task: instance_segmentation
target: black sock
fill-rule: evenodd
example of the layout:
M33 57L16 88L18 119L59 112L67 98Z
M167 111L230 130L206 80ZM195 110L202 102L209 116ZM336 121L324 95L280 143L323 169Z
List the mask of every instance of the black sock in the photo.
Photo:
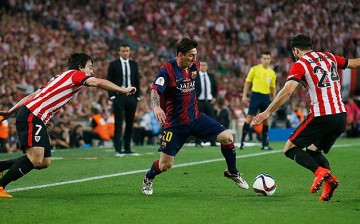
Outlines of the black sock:
M262 146L267 146L268 144L268 125L263 125L262 134Z
M285 152L286 157L287 157L293 160L300 165L310 170L314 173L316 173L315 172L319 166L315 160L306 152L299 147L294 147L292 148L291 148Z
M2 172L9 169L9 168L19 160L24 159L22 158L27 157L25 154L24 156L17 158L8 160L0 161L0 172Z
M326 168L330 170L330 166L329 162L324 155L320 152L314 151L307 149L306 152L310 154L310 155L321 167Z
M17 162L11 166L9 170L7 172L0 180L0 187L1 185L4 189L10 182L15 181L25 175L33 169L34 169L34 167L32 163L27 156L25 156L20 158L19 158Z
M221 144L221 151L226 161L228 168L229 172L233 174L237 174L238 171L236 167L236 152L235 148L234 143L232 143L228 145Z
M247 134L249 130L250 126L249 124L245 122L243 126L242 133L241 143L243 143Z
M159 160L156 160L152 165L151 169L146 173L146 177L149 179L153 179L158 175L163 172L160 171L159 164Z

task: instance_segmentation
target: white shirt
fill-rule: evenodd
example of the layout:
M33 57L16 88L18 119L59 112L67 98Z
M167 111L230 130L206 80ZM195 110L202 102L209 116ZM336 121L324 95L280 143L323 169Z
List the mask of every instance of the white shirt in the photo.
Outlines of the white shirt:
M131 72L129 63L129 59L125 60L124 59L120 57L121 65L122 65L123 77L123 83L121 87L125 88L127 87L131 87L131 75L130 77ZM126 87L125 83L126 79L125 75L126 73L125 71L127 70L128 80L127 78L128 82ZM125 64L126 62L126 66L125 68Z
M198 99L200 100L212 100L213 98L212 94L211 93L211 83L208 75L207 72L204 72L200 71L199 74L200 75L201 89L202 89L201 94L200 94ZM205 99L205 87L204 78L205 76L206 88L207 92L206 97L208 99Z

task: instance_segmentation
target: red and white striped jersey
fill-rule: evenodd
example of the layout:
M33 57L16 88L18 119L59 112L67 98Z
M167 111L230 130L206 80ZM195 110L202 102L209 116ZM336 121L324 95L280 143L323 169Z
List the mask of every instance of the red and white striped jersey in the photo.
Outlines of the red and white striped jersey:
M346 69L348 65L348 60L342 57L326 52L316 52L312 51L306 54L291 66L287 80L295 80L301 83L306 89L311 101L310 110L314 117L346 112L341 95L341 88L340 77L337 71L337 68Z
M63 106L72 100L77 94L84 85L86 80L92 76L87 76L84 72L76 70L69 70L54 77L48 82L41 87L41 92L32 99L26 102L25 101L25 106L36 116L40 118L46 125L52 116Z

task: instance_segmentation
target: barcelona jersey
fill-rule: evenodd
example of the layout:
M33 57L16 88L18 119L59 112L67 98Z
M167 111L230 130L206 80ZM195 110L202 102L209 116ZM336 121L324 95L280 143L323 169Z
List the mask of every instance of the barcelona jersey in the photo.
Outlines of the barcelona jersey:
M196 61L187 69L182 69L177 65L176 58L173 58L159 68L151 89L157 90L161 98L161 107L164 111L166 115L166 121L164 125L164 129L171 127L188 124L198 118L201 113L198 109L195 88L195 78L198 74L200 65L198 61Z

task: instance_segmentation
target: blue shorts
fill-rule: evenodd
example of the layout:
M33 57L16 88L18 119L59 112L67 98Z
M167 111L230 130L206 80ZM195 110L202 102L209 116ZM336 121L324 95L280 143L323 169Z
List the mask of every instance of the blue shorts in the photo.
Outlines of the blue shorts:
M162 136L159 149L157 151L162 152L168 155L175 156L183 146L190 136L194 136L199 138L205 142L215 139L220 133L227 129L218 122L205 114L201 114L200 117L189 124L169 128L164 130Z
M248 115L252 115L255 116L258 112L258 111L262 112L266 110L266 109L270 104L271 103L270 96L269 94L264 94L253 92L252 92L250 100Z

